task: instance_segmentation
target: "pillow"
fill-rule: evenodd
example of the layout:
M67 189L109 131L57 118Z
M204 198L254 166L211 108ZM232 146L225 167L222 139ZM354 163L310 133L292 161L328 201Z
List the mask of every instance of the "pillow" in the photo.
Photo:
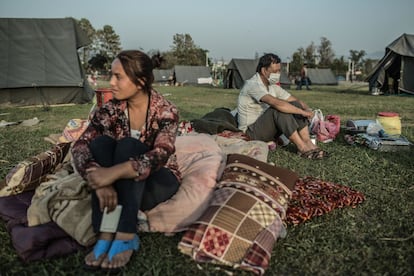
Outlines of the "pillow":
M64 129L61 136L59 138L59 142L63 143L76 141L82 134L85 131L89 124L89 120L77 119L71 119L67 124Z
M206 134L197 134L193 135L178 136L175 143L177 160L182 177L182 181L179 189L175 195L170 199L158 205L145 213L149 223L149 231L166 233L183 231L201 215L207 207L217 182L220 177L225 165L225 157L220 148L211 136Z
M247 156L232 153L228 158L226 167L217 188L214 193L212 201L204 213L184 234L178 246L181 252L192 257L195 261L216 263L246 270L259 274L263 274L269 265L272 249L278 237L283 237L285 232L283 220L285 216L288 203L294 184L298 178L297 174L289 170L276 167Z
M54 171L59 164L63 161L70 147L70 143L61 143L56 145L51 149L39 154L19 163L7 174L5 178L0 184L0 196L7 196L19 194L21 192L35 189L46 177L46 175Z
M266 162L268 158L269 147L267 143L262 141L256 140L252 140L248 141L238 138L225 137L218 135L213 135L217 143L225 154L240 154L249 156L261 161Z

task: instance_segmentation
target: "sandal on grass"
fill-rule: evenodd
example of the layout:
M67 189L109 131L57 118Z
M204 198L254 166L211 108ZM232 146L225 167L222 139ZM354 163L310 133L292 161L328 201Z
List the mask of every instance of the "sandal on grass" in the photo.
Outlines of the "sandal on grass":
M86 257L87 259L89 255L93 254L93 262L98 262L98 264L96 265L91 265L84 263L84 268L88 270L97 270L101 268L101 264L103 261L105 256L104 256L109 250L111 246L112 241L110 240L98 240L94 247L93 251L89 253L87 257ZM98 260L101 259L100 261Z
M114 256L129 250L137 251L139 248L140 242L139 238L136 234L132 240L114 240L108 253L108 258L107 260L109 265L111 263ZM115 273L120 271L120 269L124 267L128 263L130 258L128 258L124 265L121 266L116 268L105 267L101 266L105 269L108 269L110 273Z
M329 153L328 152L323 150L319 148L318 148L314 150L314 154L312 159L323 159L329 157Z
M303 158L313 160L320 160L329 156L328 152L325 151L319 148L318 148L303 152L298 152L298 155Z
M315 159L314 157L315 153L315 149L313 149L308 151L302 152L298 151L298 155L303 158L308 159Z

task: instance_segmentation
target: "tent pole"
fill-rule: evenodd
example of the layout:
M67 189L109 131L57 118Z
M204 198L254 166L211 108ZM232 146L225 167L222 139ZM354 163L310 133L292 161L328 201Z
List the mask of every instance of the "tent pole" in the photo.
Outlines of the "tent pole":
M42 88L37 89L39 88L38 87L36 84L32 84L32 85L37 93L38 90L40 96L40 97L44 110L49 110L50 106L49 103L48 103L46 98L42 91Z
M398 80L398 86L397 93L399 96L400 92L400 87L403 82L404 84L403 80L404 72L404 58L405 57L401 56L400 73L400 78Z

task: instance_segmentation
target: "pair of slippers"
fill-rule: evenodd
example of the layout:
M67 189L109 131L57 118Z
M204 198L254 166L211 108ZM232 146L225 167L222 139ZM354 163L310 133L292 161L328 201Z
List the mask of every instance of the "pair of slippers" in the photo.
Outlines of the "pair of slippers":
M110 262L111 262L113 257L118 254L129 250L138 251L140 243L139 239L136 234L132 240L116 240L112 241L104 240L100 240L96 243L92 253L94 256L95 261L103 257L104 254L107 254ZM84 268L87 270L96 270L101 269L101 267L92 265L84 264ZM120 268L108 269L107 270L110 274L119 273L123 267L118 267Z
M320 160L329 157L329 153L319 148L318 148L304 152L298 152L298 155L303 158L313 160Z

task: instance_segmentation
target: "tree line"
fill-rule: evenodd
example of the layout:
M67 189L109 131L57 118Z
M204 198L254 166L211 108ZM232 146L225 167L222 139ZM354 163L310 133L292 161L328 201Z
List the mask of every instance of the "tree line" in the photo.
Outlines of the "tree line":
M81 62L84 68L87 72L96 70L103 71L109 70L112 61L117 54L122 50L119 36L110 25L104 25L102 29L95 29L88 19L83 18L79 20L76 20L81 29L85 32L92 43L84 47L80 50ZM175 65L205 65L210 63L207 57L207 50L201 48L195 44L190 34L175 34L173 37L173 46L171 46L171 50L160 53L164 58L165 62L161 66L162 69L167 69L171 68ZM150 50L148 53L150 56L159 52L158 50Z
M365 59L366 53L364 50L350 50L348 57L336 57L331 42L325 37L321 37L319 46L312 42L306 47L300 47L284 62L289 64L289 74L293 76L299 74L301 66L306 62L310 68L330 68L338 76L340 75L345 76L350 69L361 78L372 70L375 61L370 59ZM104 25L102 29L95 29L88 19L83 18L79 20L75 19L81 28L85 32L92 42L89 46L83 47L80 51L81 61L86 71L95 70L109 70L111 62L114 58L121 50L120 38L110 25ZM173 37L173 44L169 51L160 52L159 50L152 50L148 51L149 56L159 52L164 57L165 61L161 68L166 69L172 68L175 65L210 65L211 61L207 56L208 50L202 48L195 44L190 34L175 34ZM257 52L255 58L259 56Z
M357 50L351 49L347 58L343 56L336 58L331 42L325 37L321 37L319 46L312 42L305 48L301 47L296 50L292 55L290 66L290 74L299 74L301 67L305 63L311 68L329 68L338 76L340 75L345 76L349 71L357 76L350 76L359 79L363 79L373 68L376 61L371 59L365 59L366 53L364 50Z

